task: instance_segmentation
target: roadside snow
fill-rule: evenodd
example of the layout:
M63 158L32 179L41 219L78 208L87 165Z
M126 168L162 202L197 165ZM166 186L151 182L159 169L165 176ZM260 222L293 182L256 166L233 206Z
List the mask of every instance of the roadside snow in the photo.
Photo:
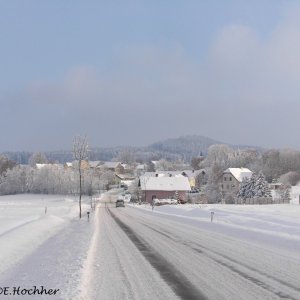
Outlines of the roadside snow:
M0 258L0 274L34 251L35 249L69 223L78 213L78 205L77 200L63 196L42 195L23 194L25 195L0 196L0 241L1 245Z
M268 243L273 246L279 247L283 247L289 250L296 251L300 250L300 205L286 204L264 205L208 205L186 204L184 205L167 205L155 207L153 212L150 205L131 205L148 213L154 213L162 215L173 219L176 218L180 220L184 223L193 224L207 230L213 231L249 240L260 243ZM213 222L211 222L211 212L214 212Z

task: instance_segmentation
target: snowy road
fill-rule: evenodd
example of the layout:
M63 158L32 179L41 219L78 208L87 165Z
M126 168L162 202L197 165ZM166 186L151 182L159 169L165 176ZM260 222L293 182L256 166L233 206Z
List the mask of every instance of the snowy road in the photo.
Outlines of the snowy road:
M298 255L279 249L272 249L262 246L192 226L184 224L178 220L170 220L158 214L147 212L131 207L122 208L106 207L102 205L98 210L98 228L96 248L92 257L94 267L90 273L88 283L84 290L86 299L220 299L300 299L300 261Z
M10 260L9 269L3 269L0 275L1 286L19 286L29 288L35 285L59 290L58 295L14 296L6 296L0 295L0 299L77 299L84 300L137 299L250 299L300 299L300 259L299 255L300 243L297 217L288 222L273 213L265 214L265 222L261 216L256 232L248 224L257 214L243 213L235 208L221 207L216 210L219 219L212 223L204 218L197 219L168 214L174 211L177 215L180 209L186 210L186 206L157 208L152 212L149 207L143 208L128 205L124 208L116 208L113 203L101 203L92 215L89 223L86 217L80 220L76 218L65 222L63 227L22 259ZM7 234L2 236L2 241L7 241L6 235L20 239L28 226L26 221L24 227L16 226L13 232L10 228ZM221 209L234 212L232 217L226 216L227 220L233 220L237 225L221 222ZM108 194L103 197L103 201L115 201L116 194ZM43 218L45 224L53 224L53 216ZM271 229L272 223L281 232L277 237ZM240 227L241 216L247 217L247 223ZM1 243L1 253L5 253L6 245ZM206 215L209 211L201 207L200 212ZM39 228L28 228L32 234ZM18 242L9 245L15 245L19 249ZM198 209L192 211L194 215ZM8 255L4 257L16 257Z

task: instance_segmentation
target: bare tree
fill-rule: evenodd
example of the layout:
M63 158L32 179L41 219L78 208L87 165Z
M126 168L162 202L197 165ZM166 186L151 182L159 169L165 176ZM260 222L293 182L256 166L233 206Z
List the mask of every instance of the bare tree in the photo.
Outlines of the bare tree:
M78 171L79 177L79 218L81 218L81 207L82 191L83 171L83 167L82 162L87 159L88 155L88 147L87 136L81 137L83 136L76 136L73 141L73 154L74 158L76 161L76 166Z
M37 152L37 153L32 154L28 161L29 165L34 166L36 166L36 164L43 164L48 163L48 160L45 154L41 152Z

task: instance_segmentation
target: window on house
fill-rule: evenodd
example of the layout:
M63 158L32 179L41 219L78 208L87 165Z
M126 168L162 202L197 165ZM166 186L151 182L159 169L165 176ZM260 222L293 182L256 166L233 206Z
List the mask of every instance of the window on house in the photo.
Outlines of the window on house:
M232 181L232 177L228 178L231 180L229 181Z
M226 179L228 178L224 177L224 181L228 180Z

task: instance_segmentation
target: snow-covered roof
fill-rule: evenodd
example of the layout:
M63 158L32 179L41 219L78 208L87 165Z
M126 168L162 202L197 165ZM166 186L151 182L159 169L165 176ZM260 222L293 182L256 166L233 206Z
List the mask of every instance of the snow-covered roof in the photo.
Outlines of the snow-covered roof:
M240 182L244 181L243 180L243 179L247 179L251 178L252 174L252 170L251 172L248 168L229 168L223 172L226 173L230 173Z
M101 162L99 161L89 161L89 163L90 167L95 168L99 166Z
M122 174L115 174L115 176L122 180L134 180L136 177L133 175L129 173L126 173Z
M136 169L139 170L144 170L145 169L145 165L144 164L140 164L136 166Z
M44 167L48 165L49 164L43 164L37 163L36 166L37 169L42 169Z
M103 165L105 168L112 169L116 168L120 163L121 162L117 162L105 161Z
M167 177L163 176L161 177L157 177L141 176L140 179L141 190L167 191L187 191L191 190L190 184L189 183L188 178L181 176L183 177Z
M153 177L163 177L172 176L176 177L187 176L188 178L192 178L195 177L202 172L206 172L205 169L200 169L202 170L192 170L174 171L163 171L149 172L145 172L144 176Z
M43 164L38 164L37 162L36 167L37 169L41 169L45 167L53 167L60 168L63 166L60 164L51 164L47 163Z
M176 176L181 175L182 171L158 171L156 172L144 172L146 173L142 176L155 177L163 177Z
M192 178L197 176L198 175L203 172L206 173L206 170L205 169L202 169L198 170L184 170L181 172L187 176L187 177Z

